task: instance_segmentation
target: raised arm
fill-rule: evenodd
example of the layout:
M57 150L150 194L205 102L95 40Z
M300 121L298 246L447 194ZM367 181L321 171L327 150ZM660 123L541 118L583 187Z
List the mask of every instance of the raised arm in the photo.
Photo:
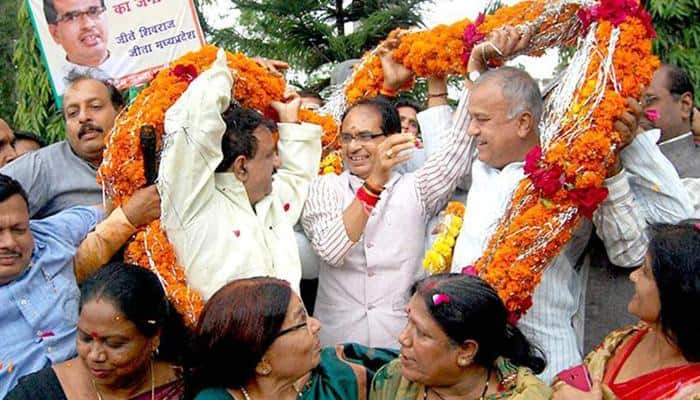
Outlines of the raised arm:
M273 192L279 199L287 210L286 214L291 224L296 224L300 216L309 191L309 186L312 180L318 173L318 168L322 152L321 143L322 130L319 126L311 124L298 124L298 113L300 102L298 94L290 92L287 96L287 102L273 102L272 106L277 112L280 118L280 123L278 124L279 136L278 150L280 158L280 167L274 176L273 185Z
M466 89L462 95L452 125L438 151L430 156L425 165L416 172L416 189L426 215L431 216L437 214L452 194L459 180L470 170L475 154L475 141L466 133L469 122L467 107L469 95Z
M613 264L622 267L635 267L642 264L648 243L646 232L647 223L676 223L689 217L692 213L691 200L672 164L665 158L656 144L657 134L650 132L639 133L638 121L641 114L641 106L633 99L629 99L630 109L615 122L615 128L622 134L623 140L618 160L605 184L609 191L608 197L592 217L597 229L597 233L604 243L609 257Z
M233 81L223 50L219 50L216 59L210 68L197 77L179 99L167 112L165 118L165 140L159 169L158 188L161 195L164 222L168 225L178 227L185 225L204 207L215 190L214 177L215 169L222 160L221 141L226 127L221 115L229 106Z

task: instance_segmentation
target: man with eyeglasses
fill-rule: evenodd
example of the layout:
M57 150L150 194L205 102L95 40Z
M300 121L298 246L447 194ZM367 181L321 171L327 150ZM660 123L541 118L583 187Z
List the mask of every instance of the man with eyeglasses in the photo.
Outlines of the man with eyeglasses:
M421 264L427 221L441 210L454 190L458 180L466 171L468 164L465 154L469 151L465 131L438 132L444 136L444 145L414 173L402 173L400 169L413 157L415 135L401 132L400 118L395 106L383 97L360 101L345 112L341 126L342 151L346 170L343 174L318 176L312 183L302 217L302 225L320 259L319 284L314 313L324 326L320 333L322 346L330 346L345 342L353 342L372 347L398 348L398 336L406 321L407 293L412 284L424 274ZM410 71L392 60L390 43L385 43L387 50L382 56L386 82L397 81L384 92L391 92L412 77ZM450 122L449 108L445 107L444 121Z
M70 72L84 73L91 68L93 76L98 71L102 74L101 78L109 79L117 77L119 65L110 55L108 48L108 39L109 35L104 0L44 0L44 12L50 33L55 43L62 47L66 54L61 70L61 77L67 76ZM55 82L58 88L63 88L63 82Z
M642 99L645 113L642 122L643 127L655 131L661 152L673 163L681 178L700 178L700 150L694 145L692 129L693 114L694 88L688 73L679 67L664 63L654 74L651 84L646 88Z

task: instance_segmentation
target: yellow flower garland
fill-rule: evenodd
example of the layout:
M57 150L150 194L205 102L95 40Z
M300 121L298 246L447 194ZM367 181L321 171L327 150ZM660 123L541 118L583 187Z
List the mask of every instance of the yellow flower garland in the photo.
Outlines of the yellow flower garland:
M430 250L427 251L422 263L424 269L431 274L446 272L450 270L455 242L461 230L465 211L465 207L463 203L454 201L449 203L440 222L436 228L438 233L435 241Z

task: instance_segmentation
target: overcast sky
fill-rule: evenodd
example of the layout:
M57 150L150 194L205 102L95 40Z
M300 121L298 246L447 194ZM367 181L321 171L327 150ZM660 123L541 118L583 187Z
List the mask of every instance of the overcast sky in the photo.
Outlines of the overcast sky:
M423 15L428 28L443 23L452 23L464 18L474 19L488 4L490 0L435 0L432 4L428 5ZM205 7L204 13L209 24L216 28L228 27L234 24L239 13L233 7L230 0L214 0L211 6ZM530 74L539 79L551 77L557 62L556 52L551 52L538 59L534 59L527 57L516 59L516 62L524 64ZM504 0L504 4L516 4L519 0Z

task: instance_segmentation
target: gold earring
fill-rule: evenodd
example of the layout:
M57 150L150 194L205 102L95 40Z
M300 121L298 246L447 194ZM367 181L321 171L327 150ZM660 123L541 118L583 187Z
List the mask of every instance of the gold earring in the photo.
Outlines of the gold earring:
M265 375L265 376L270 374L272 369L270 365L267 361L263 360L258 364L258 371L261 375Z

